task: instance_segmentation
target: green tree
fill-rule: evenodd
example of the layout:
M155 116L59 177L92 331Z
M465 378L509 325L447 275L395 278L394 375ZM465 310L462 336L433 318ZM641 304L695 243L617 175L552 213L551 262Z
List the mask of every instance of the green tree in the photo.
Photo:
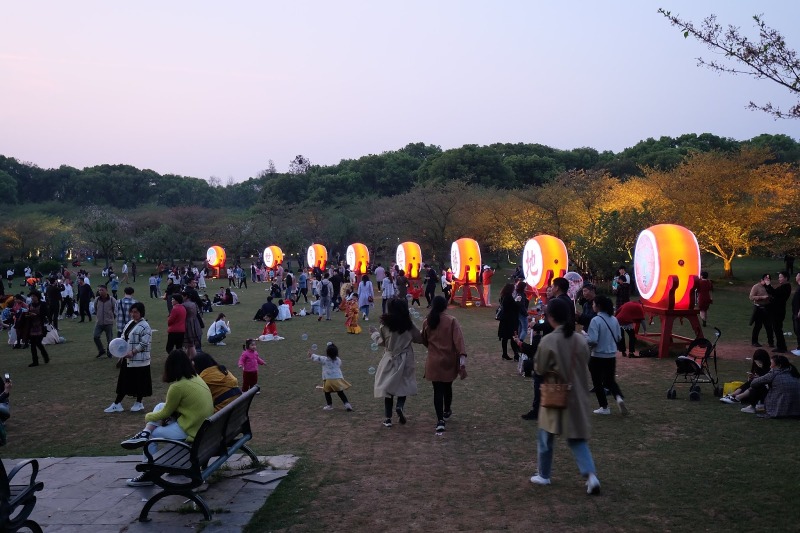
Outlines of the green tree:
M106 268L117 252L121 251L121 246L129 237L129 232L131 228L131 223L129 219L121 215L117 211L95 205L91 205L84 210L81 226L83 240L92 247L95 265L97 261L97 254L104 256Z

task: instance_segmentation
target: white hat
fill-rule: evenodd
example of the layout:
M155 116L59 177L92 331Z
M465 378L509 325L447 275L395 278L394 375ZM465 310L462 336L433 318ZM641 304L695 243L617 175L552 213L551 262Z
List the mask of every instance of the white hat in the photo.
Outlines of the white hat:
M490 269L490 266L488 265L484 265L483 268L485 270Z

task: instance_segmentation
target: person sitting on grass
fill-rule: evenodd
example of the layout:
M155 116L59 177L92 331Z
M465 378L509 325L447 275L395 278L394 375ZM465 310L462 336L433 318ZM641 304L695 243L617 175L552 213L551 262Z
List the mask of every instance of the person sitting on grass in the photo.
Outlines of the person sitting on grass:
M772 355L772 369L763 376L752 379L751 388L766 385L770 387L764 401L766 418L800 418L800 372L791 364L785 355Z
M175 349L168 355L164 365L163 382L170 384L166 396L166 402L158 404L154 411L145 415L146 427L132 437L122 442L121 447L128 449L134 449L146 444L152 437L191 442L205 419L213 414L214 410L213 398L209 387L198 375L187 353L181 349ZM153 484L153 478L146 472L127 481L127 485L132 487L149 486ZM152 455L156 450L156 444L150 444L148 450Z
M771 363L769 355L764 349L756 349L753 355L752 360L751 368L747 375L747 381L731 393L720 398L721 402L729 404L745 403L748 404L743 410L743 412L755 413L755 405L762 402L767 392L767 388L763 386L752 388L752 380L762 376L769 372Z

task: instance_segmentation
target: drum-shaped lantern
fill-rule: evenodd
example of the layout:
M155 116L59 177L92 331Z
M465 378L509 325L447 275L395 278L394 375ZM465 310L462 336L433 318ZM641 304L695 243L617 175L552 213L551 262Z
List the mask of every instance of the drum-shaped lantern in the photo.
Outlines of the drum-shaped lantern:
M539 235L527 241L524 247L522 259L522 266L526 284L540 291L544 290L551 279L562 276L566 273L568 264L568 256L566 247L563 241L556 237L548 235ZM552 271L552 278L548 279L547 271Z
M316 267L322 270L325 269L328 257L327 250L323 244L313 244L308 248L307 255L307 265L312 268Z
M215 245L211 247L207 250L206 259L209 266L220 269L225 267L226 254L223 248Z
M634 273L637 287L643 302L660 307L668 307L668 280L671 275L676 275L678 279L678 287L675 293L675 309L689 309L691 294L689 283L691 276L699 276L701 267L700 251L695 235L689 230L679 225L667 224L659 224L651 227L641 232L636 243L634 257Z
M266 268L270 269L275 268L283 262L283 253L281 249L276 245L272 245L264 249L263 254L263 260L265 264Z
M350 270L358 274L363 274L367 273L367 266L369 262L369 249L363 244L359 243L355 243L347 247L346 254L346 263Z
M422 259L421 248L416 242L402 242L398 247L396 253L396 262L399 268L405 272L405 276L409 279L417 279L419 278Z
M461 238L451 244L451 265L454 279L463 282L468 282L474 284L478 283L478 278L481 272L481 266L482 262L479 244L474 239L466 238Z

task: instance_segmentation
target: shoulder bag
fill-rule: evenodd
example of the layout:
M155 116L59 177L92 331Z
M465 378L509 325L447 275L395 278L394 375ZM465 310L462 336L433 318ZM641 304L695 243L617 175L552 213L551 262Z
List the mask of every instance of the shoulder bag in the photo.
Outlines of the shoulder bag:
M563 409L567 407L569 393L572 388L572 370L575 365L576 354L575 341L573 341L573 346L570 370L565 377L555 371L546 372L543 377L543 381L540 386L541 398L541 406L546 408Z

